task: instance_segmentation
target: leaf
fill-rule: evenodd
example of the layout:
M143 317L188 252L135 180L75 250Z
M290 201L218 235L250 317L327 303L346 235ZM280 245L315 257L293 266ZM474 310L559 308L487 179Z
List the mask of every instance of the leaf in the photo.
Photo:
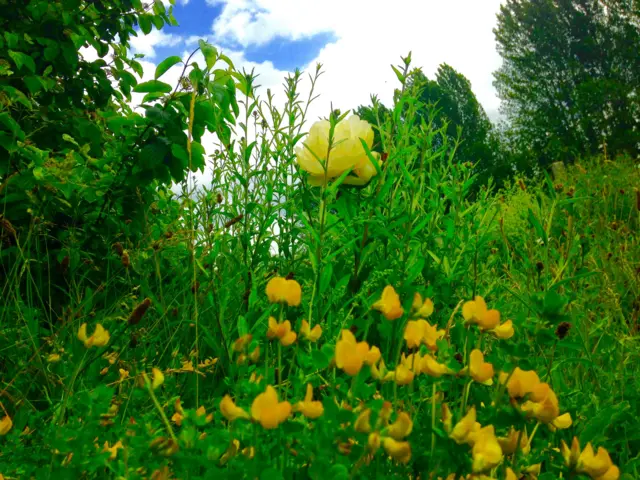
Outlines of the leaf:
M8 113L4 112L5 113L0 113L0 124L4 124L7 128L12 134L12 135L20 140L24 140L25 136L24 132L20 126Z
M157 67L155 73L155 80L161 77L167 71L172 67L177 64L182 62L182 59L178 56L170 56L161 62Z
M333 267L331 262L324 267L320 281L320 292L321 294L325 292L329 286L332 277L333 271Z
M33 73L35 73L36 68L34 60L28 55L21 52L16 52L9 49L8 53L18 68L20 69L24 66Z
M150 15L146 14L143 14L138 17L138 21L141 31L146 35L150 33L152 28L152 19Z
M134 87L133 91L137 93L168 93L172 91L172 87L168 84L161 82L157 80L153 80L145 82L139 84Z
M218 58L218 52L216 48L210 44L203 40L199 40L199 46L205 58L206 64L208 69L213 68Z

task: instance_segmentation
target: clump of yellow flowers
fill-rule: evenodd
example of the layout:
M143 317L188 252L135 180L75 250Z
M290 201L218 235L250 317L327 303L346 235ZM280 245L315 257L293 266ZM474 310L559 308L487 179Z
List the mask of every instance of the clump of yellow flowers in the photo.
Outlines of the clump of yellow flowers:
M333 372L298 373L305 392L300 391L300 386L291 388L292 376L272 375L257 362L269 365L268 344L266 359L256 358L250 366L252 387L262 384L261 391L248 395L239 391L238 404L227 394L219 403L220 414L230 423L245 421L265 431L276 429L286 422L303 423L312 433L322 428L328 405L352 416L350 421L342 419L335 440L337 452L349 456L356 446L362 453L354 465L352 473L372 463L381 450L392 461L402 466L412 460L411 436L421 408L430 411L432 428L440 428L446 435L438 441L432 434L431 449L439 442L451 442L451 448L468 448L469 475L449 474L446 479L536 479L544 465L533 460L533 438L541 425L546 425L550 431L568 429L573 423L570 413L561 413L558 397L549 384L541 379L535 371L516 367L503 372L487 360L485 354L493 360L492 344L482 346L483 342L510 339L515 333L512 321L501 323L499 310L489 308L480 295L462 306L463 327L468 334L476 326L479 340L475 347L464 345L465 354L459 356L460 368L451 361L450 322L444 329L431 319L435 311L433 301L414 292L410 310L403 308L400 294L388 284L371 307L397 327L397 358L390 358L377 345L372 345L355 329L342 328L337 335L329 368L334 368ZM300 349L327 350L327 345L317 346L324 330L318 320L313 328L304 318L294 332L295 322L282 319L287 306L300 306L303 291L296 281L277 277L269 281L266 291L269 302L280 304L280 321L269 315L265 338L278 342L278 370L293 371L293 365L280 366L281 354L289 355L293 363ZM575 437L570 447L563 441L560 450L570 473L588 475L593 480L618 480L620 473L602 446L596 452L589 443L582 451ZM492 418L492 408L506 395L504 406L514 410L523 423L518 426L479 422L483 418ZM252 334L244 334L233 342L232 350L243 355L256 340ZM372 407L367 398L361 398L356 386L360 381L373 387L373 397L382 407ZM397 396L398 389L406 389L423 399L425 382L433 393L424 397L425 402L413 403L410 396ZM241 451L239 440L232 438L230 447L219 462L224 464ZM495 392L490 406L478 401L477 391ZM338 374L344 374L346 395L339 396ZM448 390L456 382L461 386L459 399ZM254 445L244 448L249 454L245 458L254 458ZM459 403L456 423L450 406ZM183 415L176 413L173 418L182 421ZM385 359L394 367L388 369ZM531 430L526 423L535 424Z

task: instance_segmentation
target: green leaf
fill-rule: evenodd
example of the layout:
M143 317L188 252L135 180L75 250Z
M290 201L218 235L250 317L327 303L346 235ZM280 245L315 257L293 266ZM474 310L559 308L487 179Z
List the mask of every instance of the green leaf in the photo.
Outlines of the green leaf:
M152 28L152 19L151 15L145 14L143 14L138 17L138 21L141 31L146 35L150 33Z
M199 46L205 58L206 64L208 69L213 68L218 58L218 52L216 48L210 44L203 40L199 40Z
M157 67L155 73L155 78L156 80L162 76L167 71L172 67L177 64L183 62L179 56L170 56L161 62Z
M139 84L134 87L133 91L137 93L168 93L172 91L172 87L168 84L157 80L153 80L145 82Z
M12 134L12 135L20 140L24 140L25 136L24 132L20 126L8 113L4 112L5 113L0 113L0 124L3 124Z
M18 68L21 69L24 65L31 73L35 73L36 68L34 60L30 56L25 54L21 52L16 52L9 49L8 53Z

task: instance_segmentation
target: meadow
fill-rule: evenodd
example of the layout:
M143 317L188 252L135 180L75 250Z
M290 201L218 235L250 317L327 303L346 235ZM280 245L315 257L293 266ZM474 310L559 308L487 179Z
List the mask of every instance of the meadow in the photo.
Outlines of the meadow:
M0 47L12 50L13 64L0 64L0 146L2 150L0 238L0 479L116 478L120 479L283 478L541 479L640 479L640 167L631 155L592 154L529 175L517 170L501 181L479 175L478 164L457 159L461 142L436 121L437 108L422 101L423 84L408 55L393 67L398 77L393 105L384 108L373 98L368 122L352 112L328 111L324 119L306 118L323 77L320 65L308 78L296 70L283 84L284 107L257 89L254 75L238 71L222 51L201 40L199 65L173 56L160 64L152 81L137 83L135 59L117 59L108 66L78 60L78 47L94 34L43 0L24 7L35 20L64 22L69 32L55 45L7 31ZM158 1L135 21L144 29L173 21ZM106 13L88 8L100 35L112 35ZM163 83L162 76L174 65L185 65L178 85ZM206 130L220 139L215 152L204 151L201 141ZM132 92L144 94L142 113L126 105ZM75 54L82 76L69 77ZM122 42L134 22L118 31Z

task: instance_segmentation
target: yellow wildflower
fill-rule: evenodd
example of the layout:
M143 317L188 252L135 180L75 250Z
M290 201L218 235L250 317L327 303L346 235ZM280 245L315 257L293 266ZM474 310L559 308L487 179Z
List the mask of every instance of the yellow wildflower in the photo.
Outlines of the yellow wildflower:
M572 469L576 466L581 453L581 450L579 440L574 436L572 441L571 448L566 444L564 440L561 441L561 453L564 459L565 464L568 468Z
M280 402L276 391L273 387L269 385L264 392L258 395L254 400L251 407L251 414L254 420L260 423L263 428L268 429L273 429L283 422L289 417L292 408L290 403L286 401Z
M555 418L550 424L550 428L551 426L556 429L560 429L560 430L569 428L572 424L572 418L569 412L566 413Z
M411 433L413 427L413 423L409 415L405 412L400 412L394 422L381 431L382 436L388 436L393 438L396 440L401 440L407 436Z
M381 358L381 353L378 347L376 346L372 346L367 353L364 358L364 363L370 366L377 364L378 362Z
M506 473L505 480L519 480L519 478L511 468L507 468L506 471Z
M556 395L547 383L541 383L534 388L530 395L531 400L524 402L521 407L522 411L530 415L543 423L552 423L559 415L559 403Z
M476 428L476 411L475 406L472 406L467 413L453 428L449 436L457 443L460 444L467 443L470 435Z
M355 336L350 330L344 329L341 333L341 339L336 343L335 356L336 366L344 371L351 376L355 376L361 369L369 352L369 345L365 342L356 342Z
M317 419L325 412L321 401L313 401L313 388L311 384L307 384L306 395L304 400L299 402L294 405L293 410L301 413L306 417L312 419Z
M499 339L505 340L511 338L514 334L514 329L512 319L505 322L488 331Z
M528 371L521 370L519 367L516 367L511 375L504 372L501 372L499 379L500 383L503 384L507 381L507 389L511 398L522 398L527 394L531 393L540 382L539 378L536 372L532 370Z
M468 369L471 376L475 381L486 385L490 385L493 383L492 378L494 374L494 369L492 364L484 361L484 356L480 350L474 349L470 355L470 364Z
M61 360L61 356L60 355L56 353L53 353L48 355L47 360L48 363L56 363L60 361Z
M445 330L438 330L436 326L433 326L423 319L417 320L409 320L405 328L404 337L408 348L417 348L422 344L426 345L431 351L437 350L436 342L445 335Z
M321 337L322 331L321 325L317 324L311 329L309 324L306 320L302 320L302 324L300 330L300 335L309 342L315 342Z
M374 135L371 125L356 115L351 115L348 119L344 119L337 124L334 130L333 145L329 146L330 121L322 120L313 124L302 146L297 147L296 152L297 161L301 169L309 173L309 185L320 186L331 180L341 176L344 172L353 169L344 181L345 184L356 185L364 185L369 182L371 178L377 174L377 170L368 157L362 145L360 138L364 141L370 149L373 144ZM378 158L380 154L373 152L374 158Z
M301 287L299 283L292 279L288 279L281 277L273 277L268 283L266 287L266 293L268 298L271 303L285 303L290 306L298 306L301 302Z
M232 422L240 418L245 419L249 419L250 417L248 413L243 409L235 404L229 395L225 395L221 401L219 407L222 414L226 419Z
M414 295L414 298L412 306L412 313L416 316L425 318L430 316L433 314L434 308L433 302L428 298L424 298L424 302L420 294L416 292Z
M498 465L502 460L503 456L502 450L496 437L493 424L483 428L475 435L475 439L472 451L472 470L477 473L491 469Z
M371 365L371 376L376 380L383 382L391 381L395 379L395 371L388 371L388 370L383 359L382 358L377 366L375 363Z
M586 447L581 453L578 459L576 471L579 473L583 473L588 475L593 479L597 479L608 473L610 469L614 466L607 450L600 446L595 454L591 443L587 443Z
M281 323L277 322L274 317L269 317L268 324L267 338L271 339L278 338L280 342L283 346L288 346L294 343L297 337L296 333L292 331L291 327L291 323L288 319Z
M387 454L395 460L399 462L404 464L408 463L411 457L411 448L409 442L405 441L398 441L390 437L385 437L382 442L383 447Z
M499 311L494 309L489 310L482 296L476 296L474 300L465 302L462 311L463 316L466 322L477 324L482 330L490 330L496 328L500 322L500 315Z
M510 431L506 437L498 437L497 439L505 455L512 455L517 449L518 438L520 438L520 451L526 456L530 451L530 446L526 429L524 431L520 432L511 427Z
M154 368L156 367L152 368L152 380L151 385L154 390L160 386L164 383L164 375L161 370L157 369L159 368Z
M213 413L207 414L204 406L200 406L196 411L196 416L201 417L205 417L205 421L206 423L210 423L213 419Z
M243 352L250 343L252 339L252 335L250 334L245 334L237 339L234 343L233 347L233 351L237 353Z
M413 371L409 368L402 364L399 364L395 370L395 380L396 384L401 385L406 385L410 384L413 380L415 375Z
M0 422L0 436L3 436L7 434L11 429L13 425L12 419L7 415L5 415Z
M454 373L450 368L445 365L438 362L430 355L426 355L421 359L420 366L420 371L428 375L436 378L440 378L441 376Z
M254 348L254 349L248 356L248 357L252 363L256 363L259 361L260 357L260 347L259 345Z
M123 449L124 447L121 441L119 440L112 446L110 446L108 441L105 441L102 452L109 452L109 459L112 460L116 459L117 455L119 449Z
M110 336L109 332L100 324L97 324L94 332L91 336L87 336L87 324L83 323L80 327L77 334L77 338L84 343L85 347L89 348L93 346L100 347L106 346L109 342Z
M370 420L371 410L369 409L364 409L358 416L354 424L354 428L357 432L364 433L371 433L371 427Z
M404 311L401 304L399 296L391 285L387 285L384 289L380 299L372 305L372 308L381 312L386 319L391 320L395 320L399 318L403 315Z

